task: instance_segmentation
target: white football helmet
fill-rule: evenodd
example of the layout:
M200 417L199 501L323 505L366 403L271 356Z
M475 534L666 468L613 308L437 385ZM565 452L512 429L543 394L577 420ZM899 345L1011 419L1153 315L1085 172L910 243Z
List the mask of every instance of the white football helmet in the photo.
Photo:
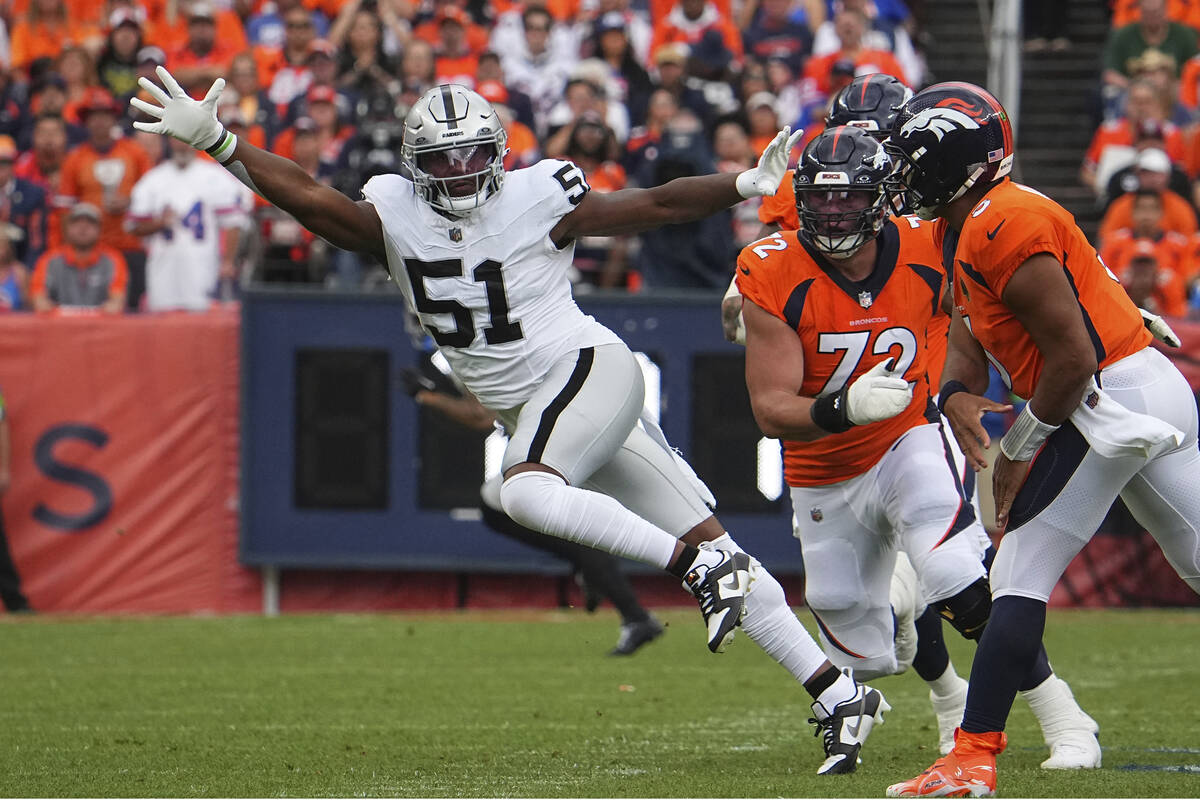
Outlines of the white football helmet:
M503 159L506 152L507 135L497 114L489 102L476 92L457 84L443 84L429 90L414 104L406 118L401 149L401 160L421 197L437 210L460 216L475 210L499 190L504 176Z

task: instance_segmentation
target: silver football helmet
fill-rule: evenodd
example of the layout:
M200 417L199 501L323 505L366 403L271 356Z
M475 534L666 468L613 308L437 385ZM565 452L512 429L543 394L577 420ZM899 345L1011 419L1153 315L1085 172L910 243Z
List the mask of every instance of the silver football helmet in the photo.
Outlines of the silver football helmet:
M497 114L489 102L476 92L457 84L443 84L429 90L415 103L406 117L400 158L420 196L437 210L459 216L472 212L498 191L504 178L503 158L506 152L507 135Z

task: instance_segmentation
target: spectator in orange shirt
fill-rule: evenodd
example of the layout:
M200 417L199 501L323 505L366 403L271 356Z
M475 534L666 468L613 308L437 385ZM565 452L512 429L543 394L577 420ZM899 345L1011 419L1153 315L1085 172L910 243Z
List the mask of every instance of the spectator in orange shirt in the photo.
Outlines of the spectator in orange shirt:
M57 59L55 73L62 78L66 86L66 103L63 109L63 116L69 123L80 124L79 108L93 87L99 85L94 62L87 51L77 46L67 46Z
M655 53L663 44L680 43L692 46L697 45L708 31L716 31L720 36L725 47L730 53L735 64L740 64L744 52L741 34L730 18L722 13L716 4L705 0L680 0L667 15L656 23L651 41L650 52Z
M486 80L480 82L476 88L477 92L491 103L496 111L507 134L507 151L503 157L504 169L509 170L524 168L532 165L541 159L541 154L536 136L528 126L518 121L509 105L509 93L501 82L494 80Z
M283 13L284 25L284 43L282 48L259 47L254 51L259 70L259 79L267 88L267 95L281 117L286 115L287 106L310 88L312 77L306 62L317 34L312 12L298 5L288 9Z
M11 60L14 68L25 70L38 58L57 58L64 48L70 45L83 46L96 53L102 45L104 39L95 25L71 17L63 0L31 0L28 11L13 27L11 43Z
M19 156L14 165L14 174L43 188L48 198L56 198L59 194L58 187L61 170L67 151L68 140L66 123L61 116L54 114L47 114L36 117L32 130L32 146ZM51 219L52 231L56 227ZM52 234L52 239L58 238Z
M144 291L144 272L145 256L140 239L124 229L124 217L129 205L133 186L152 165L150 156L132 140L123 136L116 124L120 110L111 96L104 89L95 88L87 102L81 109L89 139L70 152L63 163L59 188L59 204L68 207L80 202L90 203L102 210L101 225L101 243L123 253L130 269L129 301L131 309L135 309Z
M1139 186L1139 192L1152 191L1162 196L1162 229L1186 236L1196 233L1198 228L1196 213L1185 199L1169 190L1168 185L1171 165L1164 152L1150 149L1139 154L1135 172ZM1102 219L1098 236L1103 247L1110 236L1121 228L1133 228L1133 211L1135 193L1128 193L1114 200Z
M430 19L416 26L413 30L413 36L423 40L438 48L442 38L441 26L445 19L455 19L462 25L465 48L476 56L488 49L489 34L487 29L473 22L463 5L457 0L436 0L436 11Z
M467 40L467 27L469 19L465 12L452 6L443 9L437 18L438 28L438 37L435 47L435 75L438 83L456 83L473 87L475 74L477 69L477 53L473 52Z
M218 78L224 77L228 71L231 60L237 52L230 43L218 39L215 12L211 4L204 0L200 0L189 7L187 22L187 37L184 43L168 55L168 68L179 82L190 91L204 92Z
M90 203L78 203L71 208L65 219L63 235L65 245L46 251L37 262L30 285L33 309L42 312L54 311L60 308L93 309L108 313L120 313L125 308L128 273L124 259L119 252L101 243L101 211Z
M1155 305L1146 307L1157 312L1177 316L1185 316L1187 305L1187 286L1190 279L1190 240L1186 237L1162 229L1163 211L1162 196L1151 190L1136 192L1133 197L1132 226L1116 231L1107 238L1101 254L1103 262L1126 284L1131 263L1135 258L1150 256L1156 265L1154 288Z
M1098 178L1105 179L1104 175L1097 174L1106 149L1110 147L1132 147L1150 131L1157 133L1165 141L1167 154L1172 162L1183 163L1185 155L1182 134L1178 128L1166 120L1167 111L1156 87L1147 80L1136 80L1129 86L1124 117L1103 123L1097 130L1085 155L1080 174L1081 182L1100 193L1105 188L1103 183L1098 184Z
M869 21L861 11L847 9L840 12L834 20L835 31L840 42L840 50L810 59L804 69L803 77L816 93L829 98L832 93L832 68L835 63L846 61L854 63L857 75L876 73L890 74L908 85L909 78L893 54L884 50L871 49L864 46L864 37L869 27Z
M164 0L142 0L149 13L149 19L145 27L146 41L151 42L170 53L183 46L188 38L189 5L193 0L174 0L168 3ZM239 52L248 49L249 45L242 21L236 12L228 8L213 7L212 12L216 28L216 38L228 51Z

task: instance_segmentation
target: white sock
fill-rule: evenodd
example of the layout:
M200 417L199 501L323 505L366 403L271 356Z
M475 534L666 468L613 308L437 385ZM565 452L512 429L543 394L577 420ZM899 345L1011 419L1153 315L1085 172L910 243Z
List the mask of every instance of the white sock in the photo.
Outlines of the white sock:
M854 680L844 673L839 673L838 679L815 699L827 712L831 712L838 704L854 697L857 691L857 686Z
M1065 730L1085 729L1094 734L1096 725L1092 718L1084 712L1075 699L1067 683L1052 673L1046 680L1032 689L1018 692L1028 703L1043 732L1044 737L1049 745L1053 737Z
M775 578L760 565L752 588L745 601L746 611L742 624L743 632L801 682L808 682L827 662L826 656L788 605L782 587ZM743 552L727 532L711 543L719 549L737 552ZM838 681L849 684L852 694L854 683L843 676Z
M948 662L946 669L938 678L927 682L933 694L939 697L946 697L956 690L962 680L955 670L953 666L952 662Z
M607 495L567 485L563 479L550 473L533 471L520 473L506 480L501 487L501 503L506 514L519 523L531 529L664 569L670 564L678 541L675 537L638 516Z

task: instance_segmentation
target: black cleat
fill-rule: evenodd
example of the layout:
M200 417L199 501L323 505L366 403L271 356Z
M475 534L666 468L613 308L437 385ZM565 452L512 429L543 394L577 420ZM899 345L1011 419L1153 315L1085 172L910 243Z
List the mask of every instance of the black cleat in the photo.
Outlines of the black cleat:
M745 610L744 600L753 580L752 570L757 569L757 562L745 553L702 548L720 554L722 559L716 566L698 565L686 574L683 584L697 599L708 629L708 648L715 653L722 652L727 644L733 639L735 630L741 623Z
M661 636L665 630L662 624L652 616L648 616L645 620L622 624L618 641L615 647L610 651L610 655L617 656L625 656L632 655L644 645Z
M852 773L859 762L859 752L875 724L882 724L884 712L892 710L880 691L857 683L854 697L837 704L830 712L817 700L811 705L815 717L807 720L816 726L815 735L822 735L826 758L817 771L819 775Z

